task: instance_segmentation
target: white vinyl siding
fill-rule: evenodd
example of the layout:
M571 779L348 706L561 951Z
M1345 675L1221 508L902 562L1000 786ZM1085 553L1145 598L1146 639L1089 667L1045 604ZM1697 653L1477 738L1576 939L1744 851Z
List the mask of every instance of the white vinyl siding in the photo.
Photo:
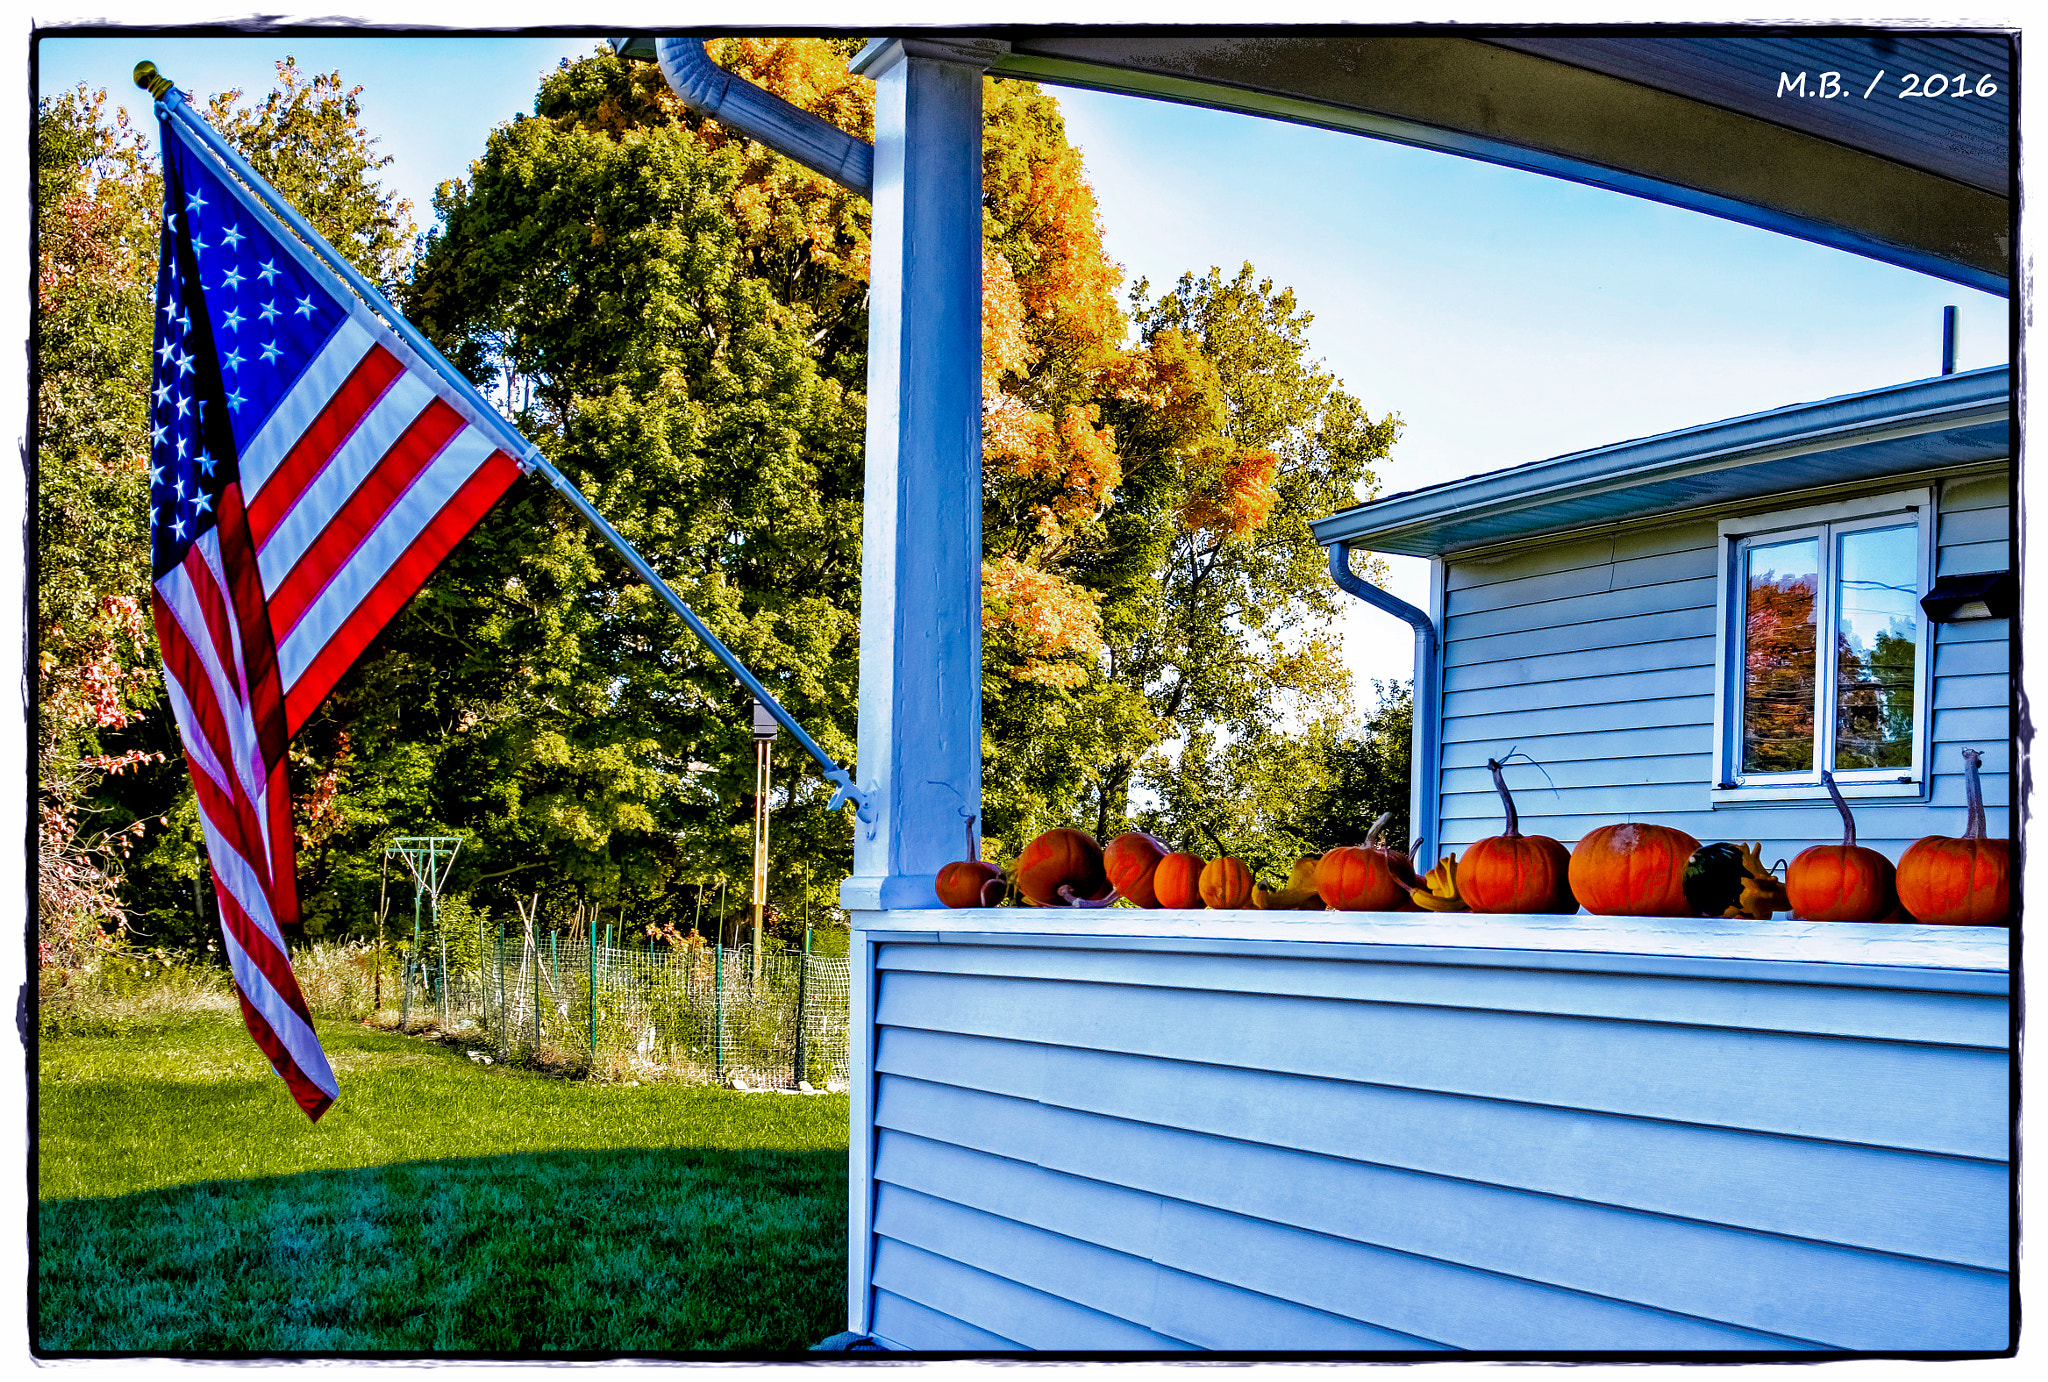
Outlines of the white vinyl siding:
M1455 853L1502 828L1500 805L1484 763L1518 748L1550 774L1518 761L1507 770L1524 832L1549 835L1569 845L1594 827L1630 819L1679 827L1701 840L1761 840L1766 864L1840 837L1840 817L1830 804L1715 804L1716 598L1721 577L1717 523L1706 519L1531 546L1497 561L1445 563L1440 853ZM1927 801L1854 800L1860 842L1896 858L1914 838L1961 832L1962 746L1981 749L1988 827L1994 835L2009 832L2009 621L1935 625L1930 705L1931 789ZM1938 486L1936 572L2002 570L2007 559L2008 483L2004 472L1949 481Z
M1430 1351L1440 1349L1607 1351L2001 1348L2008 1295L2007 1012L2000 934L1937 932L1916 954L1873 927L1839 927L1802 948L1814 962L1623 956L1630 942L1582 918L1576 935L1517 936L1551 951L1491 949L1511 919L1274 923L1209 913L1209 940L868 930L875 999L871 1187L872 1330L892 1344L923 1349ZM1467 935L1465 946L1391 945L1419 927ZM944 924L1026 926L1013 912L947 914ZM1881 966L1840 963L1873 932L1888 947ZM1997 970L1916 970L1901 957L1951 965L1979 952ZM1232 943L1257 927L1326 944ZM1106 931L1125 917L1170 927L1171 917L1110 911L1086 923ZM932 915L902 913L893 924L931 927Z

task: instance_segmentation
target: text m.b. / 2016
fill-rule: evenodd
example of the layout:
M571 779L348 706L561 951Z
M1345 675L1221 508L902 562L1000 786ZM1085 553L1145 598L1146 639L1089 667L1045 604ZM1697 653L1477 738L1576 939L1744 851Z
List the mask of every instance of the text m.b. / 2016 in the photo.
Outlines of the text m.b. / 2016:
M1861 98L1890 94L1898 98L1938 98L1993 97L1999 92L1999 86L1988 73L1974 78L1966 73L1901 73L1893 76L1897 90L1883 89L1888 73L1882 69L1862 89ZM1809 97L1822 99L1853 98L1858 94L1853 83L1845 84L1841 71L1828 71L1812 74L1802 71L1797 73L1781 72L1776 93L1778 97Z

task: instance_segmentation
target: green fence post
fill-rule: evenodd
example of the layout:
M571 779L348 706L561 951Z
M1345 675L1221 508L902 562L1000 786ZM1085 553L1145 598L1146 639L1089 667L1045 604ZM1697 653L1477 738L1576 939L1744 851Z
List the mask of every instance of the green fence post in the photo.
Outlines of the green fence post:
M589 1047L591 1059L594 1064L597 1046L596 989L596 928L595 913L590 914L587 953L589 968Z
M542 977L539 972L537 945L532 948L533 976L533 1043L536 1053L540 1045L541 1033L541 1023L540 1010L542 995ZM530 927L526 935L530 937Z
M497 1024L499 1035L499 1058L502 1062L507 1058L509 1050L509 1036L504 983L504 950L505 926L502 921L499 926L494 959L494 966L497 972L499 1005L499 1020Z
M807 981L811 944L811 928L807 925L805 929L803 952L800 957L797 992L794 1084L800 1086L807 1080L806 1046L806 1009Z
M720 944L714 951L715 1066L715 1077L718 1082L723 1083L724 1046L722 959L724 946Z

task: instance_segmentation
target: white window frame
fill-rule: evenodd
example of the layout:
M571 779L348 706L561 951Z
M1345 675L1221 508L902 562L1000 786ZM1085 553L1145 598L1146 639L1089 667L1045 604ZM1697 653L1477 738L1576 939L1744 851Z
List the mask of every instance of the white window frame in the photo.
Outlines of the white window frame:
M1863 528L1894 526L1900 518L1911 517L1918 527L1916 589L1924 597L1935 569L1937 520L1934 489L1925 487L1857 499L1722 520L1719 525L1720 573L1717 608L1714 775L1709 785L1712 805L1725 806L1775 802L1802 803L1829 799L1818 774L1833 754L1836 662L1834 567L1837 534ZM1748 546L1765 539L1773 542L1818 537L1821 627L1817 631L1816 768L1804 773L1746 774L1741 772L1740 686L1747 607L1741 560ZM1922 612L1916 649L1912 759L1910 768L1855 769L1832 774L1845 798L1921 799L1927 795L1934 625Z

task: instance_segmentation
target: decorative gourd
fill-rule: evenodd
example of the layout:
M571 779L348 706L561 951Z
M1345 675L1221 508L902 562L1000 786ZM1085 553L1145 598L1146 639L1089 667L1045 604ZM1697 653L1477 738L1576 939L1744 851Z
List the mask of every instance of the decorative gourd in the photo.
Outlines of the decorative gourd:
M1415 909L1431 912L1462 912L1470 910L1459 894L1457 881L1459 865L1455 855L1447 855L1419 881L1419 885L1410 891L1409 899Z
M1104 849L1104 866L1107 877L1119 894L1139 907L1156 908L1160 906L1153 887L1153 875L1160 861L1171 852L1163 842L1141 831L1130 831L1116 837Z
M1289 878L1280 890L1271 892L1255 885L1252 899L1256 908L1267 910L1323 910L1323 903L1317 891L1318 857L1306 856L1294 861Z
M1700 848L1699 842L1682 830L1648 823L1626 823L1596 828L1583 837L1571 851L1567 877L1572 894L1591 914L1622 916L1690 916L1693 910L1684 893L1684 872L1688 860Z
M1340 911L1386 911L1398 908L1410 889L1417 885L1407 854L1378 845L1379 835L1392 817L1389 812L1376 819L1363 845L1333 849L1326 853L1316 869L1316 889L1327 906Z
M1568 914L1579 910L1569 884L1570 853L1558 840L1538 835L1524 836L1519 832L1517 811L1504 780L1501 761L1487 760L1504 809L1506 828L1501 835L1476 841L1456 865L1456 892L1472 911L1483 913Z
M1795 919L1840 922L1869 922L1883 919L1897 905L1892 862L1879 852L1857 846L1854 820L1829 771L1823 770L1820 776L1844 821L1843 844L1810 846L1794 858L1787 871L1786 887Z
M1046 831L1029 843L1019 857L1014 872L1015 884L1033 906L1069 906L1085 902L1104 906L1115 897L1104 872L1102 850L1093 837L1079 830L1060 828Z
M939 899L946 907L961 908L994 905L1002 890L1002 872L995 865L980 860L974 828L974 817L970 816L966 823L969 859L948 864L938 872L936 888ZM996 885L991 898L990 884Z
M1208 907L1221 910L1245 908L1250 904L1254 886L1253 878L1247 866L1240 860L1227 856L1209 862L1199 876L1199 890L1202 900Z
M1152 875L1152 884L1159 906L1172 909L1199 909L1205 906L1199 887L1200 879L1207 863L1201 856L1179 852L1168 855L1159 862Z
M1760 863L1761 842L1746 844L1722 842L1703 846L1687 861L1683 885L1684 895L1695 911L1710 917L1767 920L1777 911L1790 908L1783 884Z
M1896 868L1896 888L1899 901L1915 921L1936 925L2001 925L2009 922L2010 841L1985 837L1985 816L1979 777L1981 754L1971 747L1963 750L1968 823L1961 838L1935 836L1923 837L1908 848Z

